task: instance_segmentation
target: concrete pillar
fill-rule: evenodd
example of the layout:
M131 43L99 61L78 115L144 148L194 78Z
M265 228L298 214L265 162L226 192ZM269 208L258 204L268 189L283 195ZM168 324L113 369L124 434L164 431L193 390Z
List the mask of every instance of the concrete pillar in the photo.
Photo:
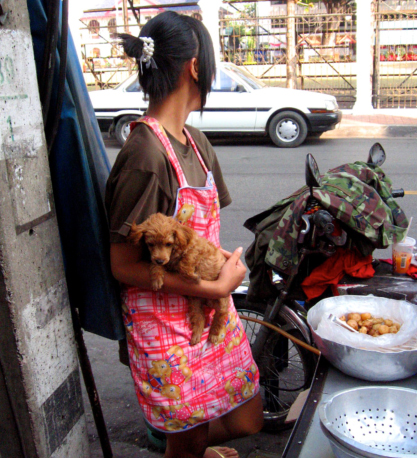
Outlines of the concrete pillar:
M22 457L61 458L90 457L82 399L80 380L57 224L55 213L39 95L26 0L4 0L1 5L8 15L4 24L0 26L0 301L0 456L18 458Z
M373 111L372 102L372 48L373 28L371 4L372 0L356 0L357 6L356 58L357 78L356 101L352 111L356 114L366 114Z
M200 0L199 5L202 11L203 21L202 21L208 30L211 36L213 43L215 55L216 62L220 62L220 38L219 15L219 11L222 4L222 0Z

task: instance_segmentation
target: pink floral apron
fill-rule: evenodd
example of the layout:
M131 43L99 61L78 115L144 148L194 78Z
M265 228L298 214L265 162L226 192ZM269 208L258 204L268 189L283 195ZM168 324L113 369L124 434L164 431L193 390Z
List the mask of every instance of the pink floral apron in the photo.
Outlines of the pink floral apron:
M123 293L123 314L126 327L131 370L139 403L147 421L162 432L177 432L186 430L225 414L251 398L259 391L259 373L251 353L250 346L231 298L230 297L228 318L224 325L221 342L213 346L207 339L214 310L206 309L206 323L201 342L190 347L191 331L189 323L187 301L183 296L150 291L128 286ZM148 125L161 141L176 172L180 186L178 190L174 217L183 224L190 226L201 236L220 247L219 236L220 226L218 193L212 175L207 169L194 141L187 130L183 129L207 176L205 188L189 187L173 148L162 126L154 118L144 117L139 121Z

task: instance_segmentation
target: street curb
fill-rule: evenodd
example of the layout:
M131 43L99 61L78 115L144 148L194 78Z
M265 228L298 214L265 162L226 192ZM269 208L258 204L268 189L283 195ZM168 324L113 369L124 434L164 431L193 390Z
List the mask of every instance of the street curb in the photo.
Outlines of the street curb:
M417 138L417 125L397 125L393 126L383 125L371 125L367 126L361 125L357 125L341 126L331 131L324 132L321 138L346 138L350 137L365 138Z

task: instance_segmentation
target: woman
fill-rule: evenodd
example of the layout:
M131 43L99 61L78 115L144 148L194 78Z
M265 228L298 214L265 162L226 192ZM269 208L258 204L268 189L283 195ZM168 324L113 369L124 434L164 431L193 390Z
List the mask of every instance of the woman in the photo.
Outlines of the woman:
M140 85L149 99L147 115L131 125L131 134L118 156L107 183L106 200L111 232L111 259L113 275L123 284L123 310L127 333L130 365L139 402L147 422L167 434L166 458L234 458L238 456L236 450L225 447L208 447L239 437L258 432L262 426L262 404L259 393L259 375L241 324L231 300L223 341L215 346L206 340L213 311L207 310L204 334L199 344L190 347L191 332L187 315L187 304L184 295L212 298L226 297L244 280L245 268L240 260L241 248L232 253L224 252L228 259L217 281L201 281L195 285L174 274L166 274L162 291L152 293L146 251L128 244L126 239L133 221L140 223L153 213L161 212L172 217L186 208L187 224L219 247L219 209L231 202L215 153L205 136L196 129L184 125L190 111L202 111L215 74L214 52L210 36L202 23L195 19L167 11L155 17L144 26L139 37L121 35L126 53L138 60Z

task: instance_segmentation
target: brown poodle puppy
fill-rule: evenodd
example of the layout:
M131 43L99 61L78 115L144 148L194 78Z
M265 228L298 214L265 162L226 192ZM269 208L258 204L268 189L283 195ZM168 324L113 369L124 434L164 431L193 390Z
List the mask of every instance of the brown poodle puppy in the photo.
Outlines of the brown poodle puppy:
M181 276L190 281L197 282L201 279L211 281L216 280L226 259L219 249L203 237L199 237L194 230L163 214L157 213L149 217L146 221L139 225L133 224L129 236L129 241L135 245L144 241L150 253L151 264L150 273L153 291L161 290L163 284L165 271L178 272ZM205 317L203 310L203 304L216 310L210 330L208 339L212 344L220 343L220 331L224 328L228 310L228 298L216 299L207 299L191 296L187 296L189 304L189 314L192 330L191 346L199 343L204 329Z

